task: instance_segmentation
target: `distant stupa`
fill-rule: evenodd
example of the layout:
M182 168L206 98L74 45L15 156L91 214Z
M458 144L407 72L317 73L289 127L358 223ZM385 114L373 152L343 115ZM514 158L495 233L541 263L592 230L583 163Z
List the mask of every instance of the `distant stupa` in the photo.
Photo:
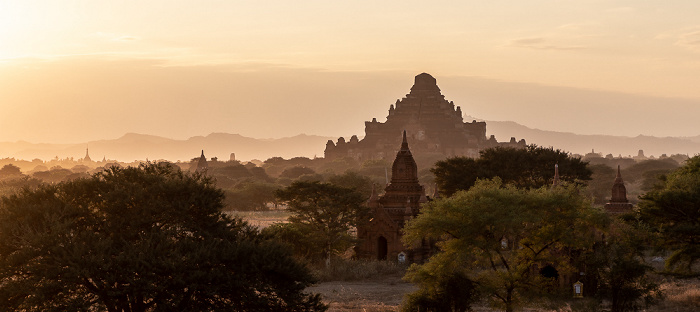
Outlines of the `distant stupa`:
M89 155L89 149L90 148L86 147L86 154L84 158L83 159L84 162L90 162L92 161Z
M205 156L203 151L202 149L201 155L198 161L197 165L196 172L203 172L207 170L208 168L208 164Z

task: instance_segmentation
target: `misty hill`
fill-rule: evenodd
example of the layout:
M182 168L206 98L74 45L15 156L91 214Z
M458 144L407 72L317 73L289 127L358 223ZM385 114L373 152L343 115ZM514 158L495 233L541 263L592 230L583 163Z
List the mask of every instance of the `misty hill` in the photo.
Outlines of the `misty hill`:
M286 158L301 156L312 158L315 156L322 157L326 141L334 138L302 134L291 137L275 139L257 139L245 137L237 134L213 133L206 136L197 136L184 140L178 140L149 135L130 133L116 139L92 141L82 144L34 144L25 142L5 143L0 142L0 158L11 157L28 160L36 158L47 160L57 157L61 159L73 157L75 159L83 158L87 146L92 160L98 161L104 159L130 162L136 160L157 160L162 159L174 161L186 161L199 156L203 149L207 158L217 157L221 160L228 160L231 153L235 153L236 159L243 160L257 159L262 160L275 156Z
M496 136L499 141L506 141L513 137L519 139L524 138L528 144L536 144L540 146L552 147L574 153L583 155L592 151L605 155L610 153L616 157L621 154L623 157L636 156L639 150L643 150L646 156L654 156L678 154L686 154L690 156L700 153L700 136L686 138L674 137L666 137L640 136L632 137L601 135L583 135L535 129L527 127L511 121L487 121L487 134Z
M204 136L195 136L183 141L150 135L130 133L116 139L92 141L81 144L36 144L22 141L9 143L0 142L0 158L12 158L30 160L37 158L44 160L70 158L78 159L85 157L85 150L88 146L91 158L97 161L103 158L127 162L146 159L155 160L187 161L199 156L203 149L207 158L217 157L221 160L228 160L231 153L235 153L237 160L267 159L274 156L289 158L301 156L311 158L315 156L322 157L327 140L337 140L337 138L303 134L279 139L258 139L246 137L236 134L214 133ZM700 136L683 138L671 137L662 138L647 136L630 137L602 135L583 135L534 129L509 121L487 121L487 135L495 135L499 141L507 141L512 137L526 140L528 144L535 144L547 147L552 146L559 149L583 155L594 149L598 153L628 156L635 156L641 148L647 156L659 156L663 154L686 154L692 156L700 152Z

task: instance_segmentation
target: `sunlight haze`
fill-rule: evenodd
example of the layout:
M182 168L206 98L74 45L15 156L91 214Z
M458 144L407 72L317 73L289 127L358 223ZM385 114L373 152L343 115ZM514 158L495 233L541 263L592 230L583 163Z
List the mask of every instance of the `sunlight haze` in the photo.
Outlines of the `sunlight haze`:
M435 77L445 97L461 107L467 118L515 122L533 128L584 134L675 136L699 136L697 125L700 107L700 1L492 1L364 1L342 2L314 1L30 1L9 0L0 2L0 141L71 143L119 137L130 131L180 139L217 132L233 133L260 138L283 138L303 133L327 136L364 135L364 120L385 120L389 105L409 92L414 76L424 71Z

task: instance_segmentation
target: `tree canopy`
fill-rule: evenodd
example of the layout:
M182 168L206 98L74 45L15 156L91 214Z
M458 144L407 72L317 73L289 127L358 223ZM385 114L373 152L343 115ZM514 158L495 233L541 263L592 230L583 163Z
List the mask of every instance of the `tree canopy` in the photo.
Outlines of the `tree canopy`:
M314 281L307 269L292 259L287 250L275 242L264 239L255 229L239 219L231 218L222 213L223 193L204 175L184 173L169 164L149 164L121 169L114 167L86 178L21 191L14 195L2 198L0 211L0 285L0 309L30 311L216 311L224 310L287 311L313 311L325 309L318 296L306 294L302 291Z
M412 267L407 276L409 280L420 284L421 280L437 273L464 277L477 284L477 293L489 298L493 305L511 312L522 301L535 297L554 283L554 279L536 272L550 265L561 275L573 271L567 250L592 246L594 239L592 231L601 219L602 211L591 208L590 202L574 187L549 189L545 188L527 190L504 184L497 178L493 180L480 180L468 191L457 192L451 197L430 202L423 206L421 214L407 224L405 231L405 244L411 245L426 239L436 239L441 252L432 257L426 264ZM445 278L430 277L439 281Z
M295 181L288 187L277 191L276 195L281 201L286 202L288 206L287 210L292 214L289 218L291 225L295 227L295 232L305 233L304 237L309 238L308 242L316 246L316 250L321 251L320 255L325 255L328 263L331 255L347 250L355 240L348 231L355 226L368 215L369 209L364 204L366 198L355 189L317 181Z
M692 266L700 257L700 156L696 156L687 160L686 164L669 174L658 187L642 196L639 205L639 212L643 221L660 236L659 247L673 252L667 259L666 264L668 269L686 273L692 273Z
M431 169L440 192L444 195L449 196L460 190L467 190L473 186L478 179L490 179L498 176L503 182L521 188L537 188L551 184L554 173L554 166L558 163L560 180L570 182L579 182L591 179L591 170L587 168L587 163L578 158L571 157L565 152L551 148L539 147L535 145L529 145L525 148L497 147L481 151L479 158L475 159L464 157L456 157L436 162L434 168Z

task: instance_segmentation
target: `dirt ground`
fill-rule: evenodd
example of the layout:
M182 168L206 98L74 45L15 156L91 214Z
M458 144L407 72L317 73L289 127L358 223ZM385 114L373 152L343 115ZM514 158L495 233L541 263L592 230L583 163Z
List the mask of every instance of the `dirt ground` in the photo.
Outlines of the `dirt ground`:
M380 279L374 279L358 281L342 281L324 282L306 289L310 292L322 294L325 303L329 305L329 312L363 312L398 311L404 295L415 290L415 286L402 280L397 275ZM643 311L652 312L671 311L676 312L691 312L700 311L700 281L696 278L686 279L664 278L658 281L665 295L665 299ZM477 312L495 311L481 304L478 304L472 308ZM575 308L565 306L557 310L562 312L575 311L580 311L581 307ZM557 311L548 309L526 308L522 311L533 312ZM606 310L602 306L597 309Z
M415 290L415 286L400 279L400 277L389 277L379 280L351 281L341 281L325 282L310 288L306 290L314 293L318 293L322 295L325 303L330 305L329 311L347 312L354 311L370 312L389 311L398 311L404 295Z

